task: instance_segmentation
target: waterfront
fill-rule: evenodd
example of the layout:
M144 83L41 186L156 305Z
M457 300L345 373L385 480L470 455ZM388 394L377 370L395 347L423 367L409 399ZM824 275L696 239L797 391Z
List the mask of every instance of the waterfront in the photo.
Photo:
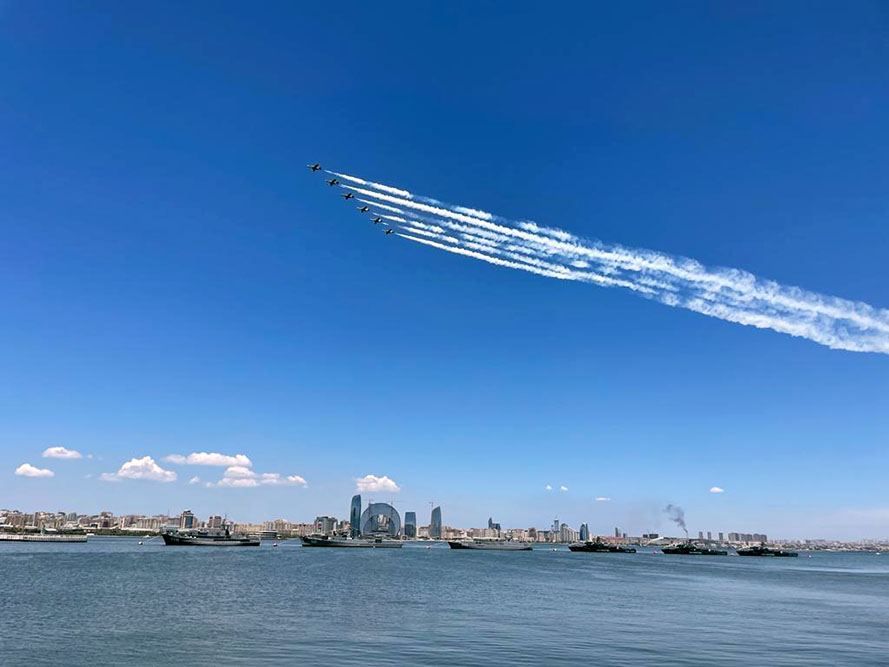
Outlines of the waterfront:
M0 544L0 572L6 593L0 611L2 664L184 664L322 662L327 665L378 664L523 664L568 663L697 665L706 663L795 665L884 664L889 650L889 555L817 552L796 559L700 558L662 555L644 549L637 554L584 554L542 547L525 553L459 551L410 544L399 550L304 549L295 540L244 550L173 549L154 539L140 546L134 538L96 538L85 544Z

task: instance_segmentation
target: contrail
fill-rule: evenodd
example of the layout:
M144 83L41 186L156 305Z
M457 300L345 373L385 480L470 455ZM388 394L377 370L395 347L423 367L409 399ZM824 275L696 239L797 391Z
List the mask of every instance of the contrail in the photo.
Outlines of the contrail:
M452 205L402 189L341 173L328 172L345 182L339 186L355 193L358 200L393 215L382 216L404 229L399 235L407 240L508 268L523 270L543 276L629 289L661 303L732 322L801 337L835 349L889 354L889 311L858 302L820 294L766 280L743 270L707 267L694 260L653 251L582 239L568 232L527 221L515 221L474 208Z

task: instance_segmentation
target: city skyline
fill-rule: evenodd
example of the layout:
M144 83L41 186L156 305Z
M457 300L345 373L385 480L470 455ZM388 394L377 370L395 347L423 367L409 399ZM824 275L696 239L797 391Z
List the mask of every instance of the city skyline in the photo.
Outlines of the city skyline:
M578 6L571 19L516 9L430 7L387 17L370 4L338 7L279 5L260 16L244 5L213 13L193 4L149 15L127 4L42 10L21 4L4 7L0 43L4 156L9 168L1 171L0 328L0 506L109 508L140 513L178 508L255 517L343 513L343 499L358 494L424 515L435 504L456 524L549 525L553 517L595 532L665 530L667 504L684 507L690 532L748 527L771 534L861 538L889 535L884 473L889 462L889 355L828 349L821 319L806 339L755 326L779 326L760 309L745 327L616 289L545 279L386 235L306 162L461 205L475 219L484 212L608 249L651 249L659 259L691 257L725 277L734 308L744 285L775 286L775 308L800 295L818 313L842 300L844 315L869 315L888 306L886 207L889 136L883 17L876 9L788 8Z

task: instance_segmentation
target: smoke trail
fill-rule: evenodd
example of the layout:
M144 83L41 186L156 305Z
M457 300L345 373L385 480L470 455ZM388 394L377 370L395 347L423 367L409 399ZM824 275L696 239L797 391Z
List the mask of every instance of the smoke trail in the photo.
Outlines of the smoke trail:
M680 507L669 503L664 510L669 516L672 521L682 528L685 533L686 537L689 537L685 520L684 510Z
M514 221L473 208L445 204L435 199L415 195L403 189L377 183L346 174L330 172L349 183L339 185L359 195L360 201L397 215L396 224L412 226L411 241L422 235L429 246L453 252L456 247L475 252L483 249L487 257L501 260L497 265L525 270L530 266L543 271L543 275L629 289L662 303L728 321L805 338L835 349L889 353L889 311L764 280L742 270L706 267L695 260L582 239L562 230L544 227L529 221ZM472 254L457 252L476 259L483 259ZM416 234L417 229L425 230L426 234Z

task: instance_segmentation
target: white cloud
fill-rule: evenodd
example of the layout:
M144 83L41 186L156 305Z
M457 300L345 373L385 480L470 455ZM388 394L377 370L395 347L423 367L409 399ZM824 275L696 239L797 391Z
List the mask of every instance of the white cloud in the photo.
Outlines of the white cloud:
M598 502L610 502L612 498L603 496L597 496L599 497L595 497L595 501Z
M258 473L244 466L230 466L225 471L222 479L215 483L207 482L206 487L237 488L254 488L260 486L285 486L291 485L307 486L305 479L298 475L283 476L279 473Z
M568 487L564 485L561 485L559 489L561 493L562 492L566 492L568 491Z
M44 458L69 459L82 459L82 454L75 450L70 450L62 446L54 446L48 448L43 451L42 456Z
M377 476L369 474L361 478L356 479L356 487L359 492L380 492L384 491L393 492L399 492L400 488L395 481L386 476Z
M546 484L544 488L545 488L546 491L550 491L552 490L552 486L550 484Z
M218 487L241 488L250 488L258 486L259 484L256 479L248 478L234 478L224 477L214 485Z
M15 475L34 478L48 478L53 477L55 473L48 469L38 468L28 463L24 463L15 469Z
M182 465L197 465L227 467L235 466L248 467L252 467L252 461L244 454L229 455L213 452L194 452L187 455L175 454L166 456L164 460L171 463Z
M188 482L190 485L199 484L201 480L198 476L194 476Z
M224 477L229 478L253 478L257 477L257 473L247 467L235 465L227 468L224 473Z
M715 494L719 494L724 493L724 489L720 487L716 486L714 486L709 489L709 493Z
M134 458L124 463L116 473L103 473L100 478L105 481L120 481L125 479L146 480L164 482L174 482L177 478L177 474L173 471L166 470L162 468L149 456L145 456L140 458Z

